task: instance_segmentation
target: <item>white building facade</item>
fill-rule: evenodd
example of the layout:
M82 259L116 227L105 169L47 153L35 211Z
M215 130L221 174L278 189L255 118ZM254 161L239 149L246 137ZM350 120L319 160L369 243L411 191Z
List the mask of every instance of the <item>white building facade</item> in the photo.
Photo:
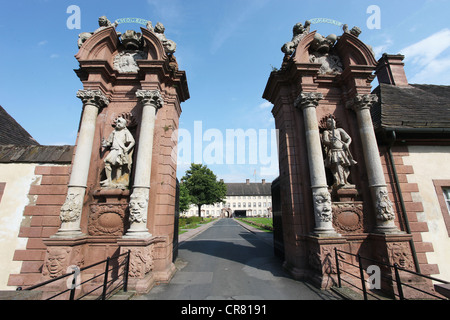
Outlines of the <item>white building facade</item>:
M216 203L212 205L203 205L201 208L201 217L207 217L272 217L272 206L271 183L267 183L264 179L259 183L250 183L250 179L247 179L245 183L225 183L227 187L227 195L223 203ZM186 212L182 213L183 216L198 216L198 207L192 204Z

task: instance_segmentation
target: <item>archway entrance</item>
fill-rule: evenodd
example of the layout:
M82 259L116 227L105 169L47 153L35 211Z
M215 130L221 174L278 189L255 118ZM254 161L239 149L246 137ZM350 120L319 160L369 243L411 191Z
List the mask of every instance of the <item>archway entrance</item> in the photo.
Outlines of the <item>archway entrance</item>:
M246 217L246 210L235 210L234 213L234 217L239 218Z

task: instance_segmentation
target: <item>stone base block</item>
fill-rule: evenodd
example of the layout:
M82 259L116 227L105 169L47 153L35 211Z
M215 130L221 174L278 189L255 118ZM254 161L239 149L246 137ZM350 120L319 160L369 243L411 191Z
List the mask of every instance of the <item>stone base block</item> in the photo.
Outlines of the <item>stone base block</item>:
M167 238L161 237L133 238L123 237L117 241L120 248L120 254L130 251L129 275L128 284L129 290L134 291L139 294L148 293L157 282L166 282L171 279L175 271L176 270L165 271L155 270L155 252L155 247L158 243L165 242Z

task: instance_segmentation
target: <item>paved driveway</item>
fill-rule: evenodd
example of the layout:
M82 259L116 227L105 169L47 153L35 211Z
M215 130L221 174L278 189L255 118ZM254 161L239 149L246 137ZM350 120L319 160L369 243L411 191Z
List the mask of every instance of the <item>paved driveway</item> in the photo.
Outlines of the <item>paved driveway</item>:
M298 300L334 300L338 298L330 292L319 290L306 283L293 280L281 267L282 261L274 256L271 241L271 234L260 234L251 232L232 219L220 219L210 225L193 237L180 243L178 258L176 263L178 270L170 283L155 286L149 294L139 296L134 298L140 300Z

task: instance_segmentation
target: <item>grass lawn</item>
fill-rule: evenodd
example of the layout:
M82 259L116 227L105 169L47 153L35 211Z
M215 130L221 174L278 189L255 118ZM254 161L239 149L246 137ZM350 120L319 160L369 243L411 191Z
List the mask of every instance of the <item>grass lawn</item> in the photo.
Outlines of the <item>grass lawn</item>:
M194 229L201 226L202 225L210 222L214 220L213 218L187 217L180 217L179 220L179 234L181 234L190 230L190 229Z
M239 218L239 220L249 224L261 230L268 232L272 232L273 230L273 219L271 218L262 218L254 217L252 218Z

